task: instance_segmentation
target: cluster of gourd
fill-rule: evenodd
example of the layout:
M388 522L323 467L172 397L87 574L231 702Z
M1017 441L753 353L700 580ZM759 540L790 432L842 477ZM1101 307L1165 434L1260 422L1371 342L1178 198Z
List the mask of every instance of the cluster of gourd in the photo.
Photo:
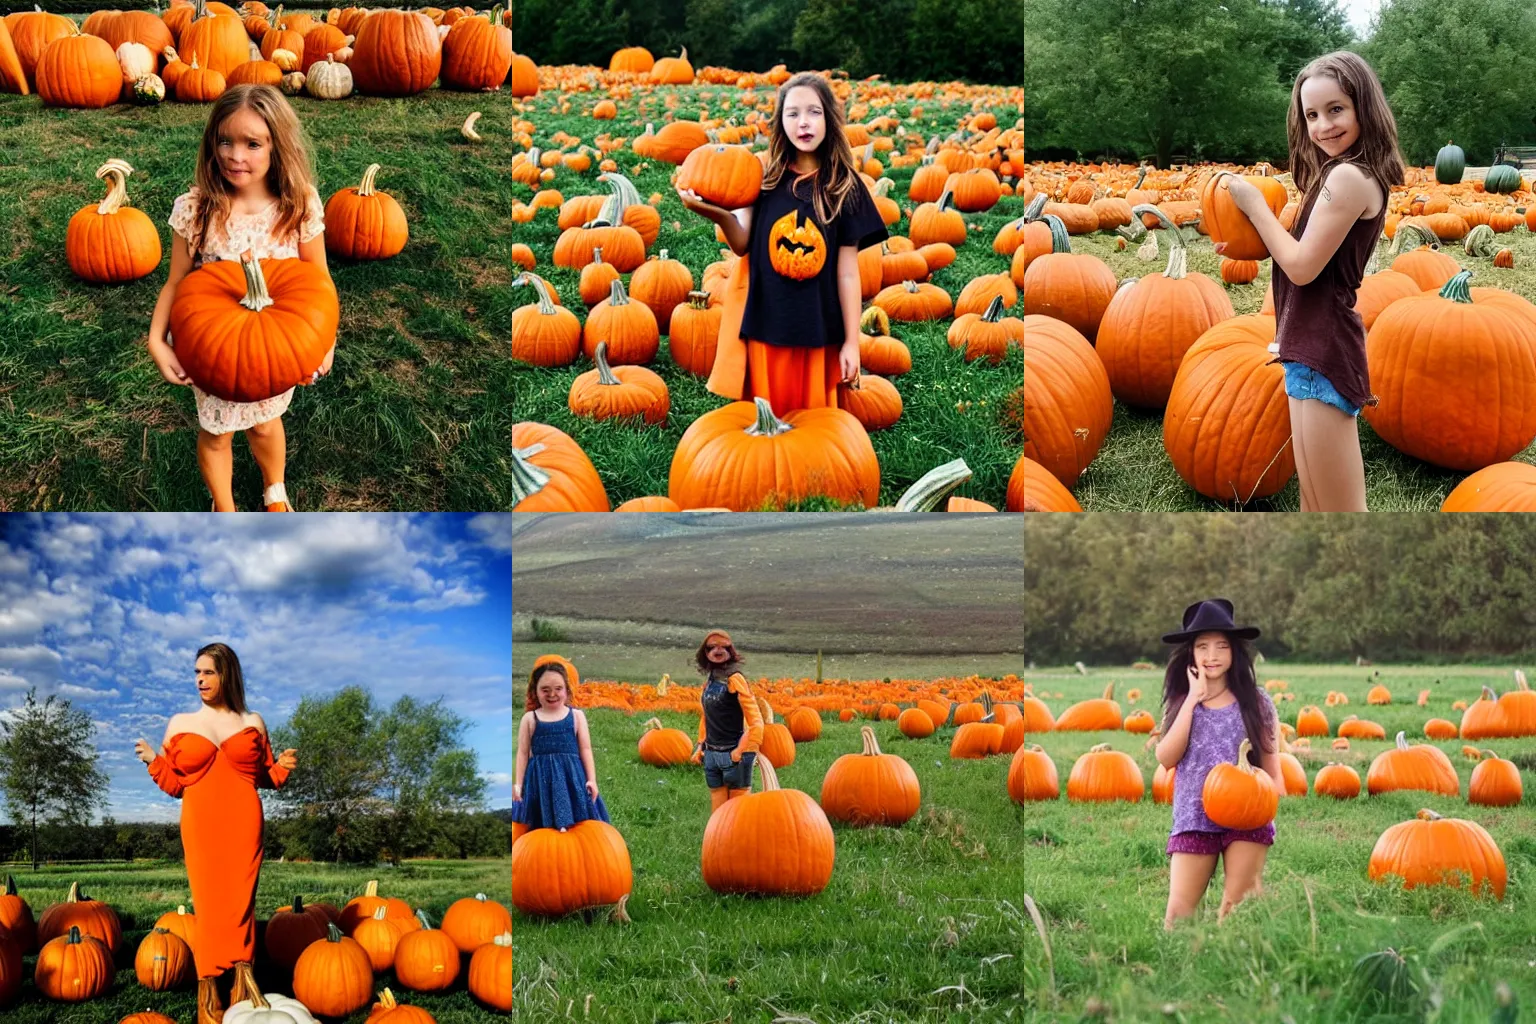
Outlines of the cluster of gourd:
M801 410L779 419L764 401L736 402L705 414L688 427L674 454L668 495L633 499L617 511L756 508L771 494L792 502L816 493L873 507L879 495L879 467L867 432L891 427L902 414L902 398L889 378L911 370L911 352L891 334L890 321L955 318L948 338L967 358L1001 362L1010 344L1022 344L1023 321L1002 315L1019 300L1008 274L984 275L967 284L956 301L927 277L952 262L968 231L960 212L986 211L1014 189L1005 179L1023 159L990 113L967 119L968 146L931 140L926 150L890 159L922 163L911 183L911 231L859 253L861 294L872 303L861 319L860 387L841 389L838 409ZM599 138L600 180L610 183L613 194L566 197L549 188L514 206L514 221L527 222L543 208L558 208L560 234L552 263L580 270L580 296L591 310L585 323L562 304L555 287L535 273L537 257L526 243L513 245L513 259L526 271L515 282L535 289L536 302L513 311L512 357L537 366L566 366L582 354L596 365L572 382L568 402L572 414L599 419L637 417L648 424L666 421L671 401L664 379L644 365L656 356L664 332L673 361L690 373L707 377L714 366L726 285L737 263L730 255L705 269L702 288L695 290L693 271L664 251L646 258L661 228L656 195L646 204L609 154L625 140ZM751 206L759 195L766 152L728 141L763 133L760 119L742 128L707 128L697 121L673 120L632 140L635 154L679 166L674 183L727 210ZM597 470L572 438L552 426L524 422L514 426L514 487L518 510L610 511L611 507ZM861 148L860 172L886 225L902 218L875 152L893 149L894 117L846 125L850 145ZM780 272L802 279L816 272L827 250L818 230L790 213L771 228L770 252ZM552 180L555 167L590 168L589 147L541 151L524 135L528 150L513 157L513 180L535 188ZM651 62L632 48L614 55L614 69L660 84L686 84L696 77L685 57ZM966 478L943 466L942 480L903 501L953 511L996 511L991 505L949 495ZM1021 510L1022 468L1009 488L1009 510ZM593 117L615 117L613 98L594 104ZM781 67L764 76L774 84L788 79ZM1006 228L994 248L1004 254Z
M245 259L240 262L211 260L186 276L177 288L169 325L180 364L202 390L232 401L250 402L268 399L310 378L334 343L339 321L339 300L330 276L310 263L297 259ZM96 176L108 182L108 194L99 205L83 207L73 215L66 230L65 251L68 264L81 279L100 284L119 284L139 279L159 268L163 252L157 227L144 211L127 205L126 181L133 169L124 159L110 159L97 169ZM359 186L338 189L325 206L327 252L357 261L389 258L401 252L409 234L405 214L394 197L374 187L379 164L366 168Z
M1187 272L1183 226L1192 225L1226 247L1221 273L1228 285L1253 282L1268 251L1225 188L1222 164L1173 173L1113 166L1037 165L1018 191L1029 196L1023 227L1025 239L1014 265L1027 312L1027 419L1032 485L1053 496L1048 508L1075 509L1070 490L1108 435L1114 401L1164 413L1164 442L1172 464L1192 489L1212 499L1237 502L1272 495L1295 473L1281 369L1269 349L1276 336L1272 292L1259 314L1236 316L1223 288L1206 275ZM1384 231L1394 258L1389 270L1369 268L1355 302L1367 332L1367 361L1379 405L1365 407L1364 417L1385 441L1407 454L1447 469L1476 470L1442 504L1445 512L1536 509L1536 468L1506 461L1536 439L1536 306L1507 289L1468 287L1471 275L1440 243L1461 241L1468 258L1488 258L1494 267L1512 267L1512 254L1495 246L1495 235L1536 226L1536 203L1514 167L1491 167L1488 180L1462 184L1462 162L1441 160L1434 171L1444 185L1435 187L1424 170L1409 168L1406 182L1391 191ZM1171 247L1165 272L1123 284L1098 257L1071 252L1070 235L1115 231L1120 249L1159 226ZM1297 215L1295 188L1262 165L1246 176L1287 227ZM1149 235L1137 255L1156 259L1157 237ZM1479 399L1492 380L1498 398Z
M493 92L508 80L512 62L509 7L478 14L471 8L404 10L330 9L321 23L308 13L273 12L259 0L243 2L238 10L217 0L174 0L165 12L102 10L90 14L79 27L69 18L39 9L7 15L0 27L0 90L27 94L34 89L48 106L103 107L123 100L152 105L170 96L184 102L211 102L232 85L267 83L292 96L302 91L319 99L340 99L354 92L383 96L410 96L424 91L441 78L444 88Z
M270 1007L287 1014L295 1024L318 1024L318 1017L339 1017L363 1008L373 1001L375 974L393 970L396 984L411 991L436 992L451 988L461 973L467 973L467 990L486 1006L510 1012L512 1006L511 917L505 906L480 894L455 901L434 929L424 910L413 911L402 899L380 897L372 880L364 893L341 907L295 899L291 906L278 908L267 923L263 946L269 958L292 972L293 998L262 994L248 974L238 979L225 1020L237 1024ZM10 878L0 899L0 1007L14 1000L22 988L22 956L37 952L34 985L47 999L74 1003L100 997L113 986L116 956L125 948L121 923L112 906L89 898L73 883L66 900L47 909L35 922L31 909ZM183 905L162 915L138 946L134 959L136 978L145 989L161 992L190 986L196 978L191 949L195 916ZM372 1024L431 1024L433 1017L422 1009L400 1005L387 987L373 1006ZM174 1024L161 1014L135 1014L132 1024Z

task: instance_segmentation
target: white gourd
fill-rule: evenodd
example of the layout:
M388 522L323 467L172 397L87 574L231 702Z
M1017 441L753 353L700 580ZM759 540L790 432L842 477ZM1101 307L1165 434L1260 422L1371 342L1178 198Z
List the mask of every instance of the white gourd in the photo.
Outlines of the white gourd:
M346 65L336 61L333 54L328 54L325 62L318 61L311 65L305 87L309 94L320 99L341 99L351 94L354 86L352 73Z
M157 61L151 50L144 44L132 41L125 41L116 49L116 57L125 81L132 82L147 75L154 74L157 69Z

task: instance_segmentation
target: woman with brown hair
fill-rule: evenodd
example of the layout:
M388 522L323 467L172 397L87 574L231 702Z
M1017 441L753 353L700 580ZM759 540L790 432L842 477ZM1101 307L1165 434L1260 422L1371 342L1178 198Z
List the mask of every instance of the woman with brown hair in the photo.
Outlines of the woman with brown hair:
M728 633L722 630L711 630L696 653L696 664L707 680L701 694L702 712L698 742L690 762L703 765L711 799L711 814L728 800L750 793L753 764L763 736L763 721L754 696L744 675L738 670L744 659L736 651Z
M196 652L195 673L202 705L198 710L172 715L158 754L141 736L134 750L158 786L168 794L182 799L181 834L195 915L192 948L198 976L198 1024L218 1024L225 1010L218 982L233 976L238 966L252 964L255 932L255 892L263 856L263 814L257 788L280 788L297 765L296 750L289 748L274 758L263 718L246 707L243 673L237 655L224 643L210 643Z

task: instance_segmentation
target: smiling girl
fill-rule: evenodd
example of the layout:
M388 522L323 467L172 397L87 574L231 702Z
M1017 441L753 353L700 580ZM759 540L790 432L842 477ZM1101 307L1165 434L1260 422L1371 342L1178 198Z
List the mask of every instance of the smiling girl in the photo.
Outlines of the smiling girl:
M1355 296L1384 225L1391 188L1404 180L1394 120L1376 74L1359 55L1341 50L1312 60L1296 77L1288 117L1290 168L1304 200L1289 233L1265 204L1259 189L1235 176L1225 178L1236 205L1248 216L1272 256L1278 358L1283 364L1302 511L1366 511L1365 482L1356 418L1362 406L1377 403L1369 387L1363 323L1354 308Z
M694 657L699 670L707 678L701 693L701 716L699 739L690 762L703 765L711 800L711 814L730 799L746 795L750 791L753 767L763 735L763 722L755 697L746 678L739 670L743 661L725 630L711 630Z
M886 239L887 230L859 173L843 128L843 110L826 79L816 73L799 73L780 85L760 196L752 207L731 211L706 202L691 190L678 190L684 205L719 225L732 251L741 257L728 284L717 355L707 389L733 399L766 397L777 416L802 408L836 407L839 382L857 387L859 370L859 324L861 301L857 251Z
M1232 830L1216 824L1205 813L1202 796L1206 775L1218 764L1235 762L1244 737L1252 744L1249 760L1268 773L1283 793L1279 756L1277 712L1271 699L1257 684L1250 641L1259 636L1259 628L1235 625L1232 602L1219 598L1194 603L1185 610L1182 630L1164 635L1164 643L1176 644L1165 669L1163 736L1154 748L1158 762L1174 770L1173 822L1167 852L1170 857L1170 888L1164 927L1170 930L1176 920L1193 915L1221 859L1225 884L1218 919L1222 919L1248 895L1260 893L1263 866L1276 834L1273 821L1254 830Z
M206 393L193 384L177 359L168 330L172 304L181 279L207 261L238 260L248 250L256 260L298 258L328 272L323 233L323 205L318 194L302 129L287 99L271 85L237 85L224 92L212 107L199 151L193 187L175 200L169 220L173 237L171 268L154 309L147 348L165 381L193 387L199 423L196 457L216 511L236 511L232 490L234 432L243 431L264 478L263 505L268 512L292 511L284 486L286 438L281 417L291 403L293 389L263 402L233 402ZM331 372L334 345L310 382Z
M574 666L558 656L544 655L535 662L525 697L525 713L519 725L511 820L530 829L555 828L562 832L589 818L610 822L608 811L599 793L588 723L584 713L573 706Z

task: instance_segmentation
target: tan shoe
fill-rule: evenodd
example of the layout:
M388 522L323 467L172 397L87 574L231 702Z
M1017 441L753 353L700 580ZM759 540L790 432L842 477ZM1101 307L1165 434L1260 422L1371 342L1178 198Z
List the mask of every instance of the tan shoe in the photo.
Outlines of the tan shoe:
M199 978L198 985L197 1010L198 1008L197 1024L222 1024L225 1012L218 995L216 978Z

